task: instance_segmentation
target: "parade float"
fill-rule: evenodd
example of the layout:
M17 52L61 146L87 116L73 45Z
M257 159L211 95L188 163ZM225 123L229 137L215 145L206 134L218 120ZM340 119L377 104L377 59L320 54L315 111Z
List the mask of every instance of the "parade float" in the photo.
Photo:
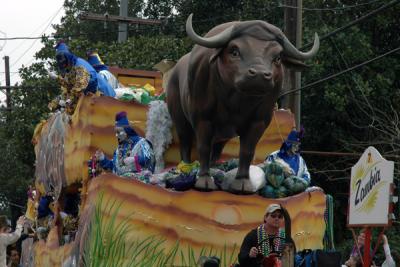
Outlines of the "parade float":
M136 179L130 179L107 172L97 172L94 155L97 150L103 150L107 156L111 156L117 144L114 131L115 114L126 110L131 124L141 136L152 135L151 131L165 131L162 124L148 130L150 103L144 104L139 101L125 101L103 96L81 96L73 113L69 115L64 112L56 112L36 127L33 139L37 161L35 186L39 196L51 193L58 207L63 207L62 202L67 194L75 195L79 200L79 219L74 234L65 240L62 233L63 223L57 223L57 213L61 208L56 208L55 217L46 238L35 241L28 239L23 244L23 259L28 266L196 266L200 256L218 256L221 260L221 266L230 266L237 262L237 255L244 236L261 222L267 206L272 203L278 203L285 207L291 217L291 236L298 252L305 249L323 249L327 243L332 243L332 208L330 199L320 190L270 198L261 197L258 192L242 194L228 190L201 191L193 188L185 191L178 191L155 184L144 183ZM269 126L262 134L255 149L252 165L263 163L267 155L280 148L282 142L294 126L293 114L287 110L272 109ZM155 176L177 167L181 161L179 150L179 140L175 125L170 128L172 139L162 154L163 165ZM145 76L144 72L132 72L116 69L114 73L124 84L129 83L129 76L133 77L135 86L143 86L150 81L158 94L162 93L160 78L161 74ZM240 141L237 136L226 143L220 157L222 164L239 157ZM191 153L193 160L199 158L194 148Z
M63 120L63 114L54 115L43 124L36 146L37 157L47 156L46 167L42 176L36 178L36 187L43 195L48 190L55 190L58 197L64 191L79 189L81 199L79 229L74 242L61 246L56 227L52 228L46 242L42 240L33 244L32 251L35 266L60 266L73 255L78 261L86 255L85 247L100 245L113 235L107 231L115 231L114 235L119 235L119 231L123 231L123 247L127 248L145 242L141 245L145 247L147 242L156 246L155 254L164 255L173 254L174 258L171 263L194 265L200 254L223 255L226 266L236 261L237 253L243 238L248 231L258 225L268 204L273 203L282 203L288 210L292 219L292 235L298 250L322 248L326 227L324 216L326 209L326 197L321 191L299 194L281 199L267 199L257 195L238 195L222 191L204 192L193 190L178 192L105 173L93 178L89 175L87 162L98 148L111 155L116 144L113 131L114 114L125 109L135 122L136 129L143 134L145 133L147 107L136 103L123 102L107 97L82 97L70 122ZM274 120L258 144L254 163L262 162L267 154L279 148L283 138L289 133L294 123L293 116L289 111L277 110L274 114ZM164 155L166 166L175 166L180 162L177 139L174 134L174 140ZM235 157L238 149L238 140L233 139L224 149L223 156L226 159ZM127 252L122 260L130 262L133 255ZM103 231L103 235L97 236L92 227L101 227L96 231Z

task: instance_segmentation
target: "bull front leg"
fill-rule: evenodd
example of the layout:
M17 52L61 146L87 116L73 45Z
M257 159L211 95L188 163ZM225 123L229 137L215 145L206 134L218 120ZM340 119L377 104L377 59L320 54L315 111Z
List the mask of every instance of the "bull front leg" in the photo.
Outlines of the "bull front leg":
M199 156L200 168L195 186L196 188L204 190L213 190L218 189L209 173L211 154L212 143L213 133L213 129L212 125L210 121L200 121L196 126L196 131L197 149Z
M249 178L249 172L250 164L253 159L255 151L256 146L258 142L265 130L266 126L265 122L258 122L252 124L249 128L246 133L240 136L240 144L239 163L239 167L235 179L230 186L230 189L235 192L248 193L254 193L254 187L251 182Z

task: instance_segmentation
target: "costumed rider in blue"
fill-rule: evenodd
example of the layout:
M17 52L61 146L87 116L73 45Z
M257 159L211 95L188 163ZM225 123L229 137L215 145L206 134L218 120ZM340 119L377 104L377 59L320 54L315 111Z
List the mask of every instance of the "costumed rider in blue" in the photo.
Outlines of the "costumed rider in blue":
M300 141L303 135L303 129L299 131L293 130L289 134L287 138L282 144L280 150L274 152L269 155L266 159L267 162L278 161L276 160L281 160L289 165L290 169L289 168L287 174L296 176L301 178L305 180L309 185L311 181L310 174L307 168L306 163L302 156L300 154Z
M90 93L95 94L99 91L102 95L114 97L116 94L114 90L103 77L99 75L96 71L88 62L83 59L78 57L71 52L69 50L67 46L64 42L59 42L56 47L56 60L62 76L56 76L52 73L49 73L50 77L58 79L62 87L69 93L76 94L82 91L86 95Z
M90 50L87 54L88 58L87 60L91 65L103 79L107 81L110 86L114 89L118 88L120 87L119 83L117 79L109 70L108 66L104 64L97 52L91 51Z
M39 227L48 228L52 219L54 218L54 213L50 206L51 206L54 201L54 195L53 191L49 191L46 195L42 196L39 201L37 209L37 226Z
M116 114L115 125L115 130L118 141L118 146L113 155L113 159L111 160L107 159L102 151L97 151L96 155L102 168L108 170L112 170L117 176L132 177L142 181L142 182L149 183L149 179L155 168L155 156L152 145L148 140L138 135L136 131L130 126L127 116L127 113L123 111Z
M320 190L320 188L315 187L309 188L311 180L310 174L307 168L306 162L300 154L300 140L303 134L303 130L300 131L292 130L289 134L287 138L282 144L280 150L273 152L266 158L264 167L266 180L266 185L260 192L261 195L268 198L281 198L285 197L306 191Z

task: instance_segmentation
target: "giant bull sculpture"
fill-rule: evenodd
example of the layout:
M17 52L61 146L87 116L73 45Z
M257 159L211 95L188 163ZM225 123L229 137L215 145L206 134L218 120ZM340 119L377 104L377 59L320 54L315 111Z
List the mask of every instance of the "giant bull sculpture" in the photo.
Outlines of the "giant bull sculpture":
M196 187L210 190L216 188L213 179L209 174L210 165L218 159L227 141L236 136L240 136L240 145L239 166L235 181L230 185L233 191L252 192L252 186L249 180L249 167L254 155L256 144L271 121L274 106L281 90L283 75L283 69L282 64L288 67L302 68L306 66L302 61L310 58L316 54L319 48L319 39L316 33L313 48L308 52L301 52L294 47L280 29L263 21L230 22L216 26L203 37L197 35L192 28L192 14L187 19L186 28L187 34L196 44L190 53L183 56L177 63L172 73L166 89L168 109L176 128L180 143L180 151L182 160L187 163L191 162L191 156L192 141L196 141L200 164Z

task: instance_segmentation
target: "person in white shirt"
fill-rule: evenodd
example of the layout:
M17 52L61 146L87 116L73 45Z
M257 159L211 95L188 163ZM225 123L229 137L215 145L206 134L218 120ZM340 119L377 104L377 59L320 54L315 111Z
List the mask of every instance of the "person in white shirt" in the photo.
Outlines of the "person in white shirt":
M20 238L23 227L23 226L25 220L24 216L19 217L18 221L17 222L16 230L10 233L11 229L7 220L6 216L0 216L0 265L1 267L5 267L6 265L7 253L7 246L12 244L16 242Z
M386 236L387 235L382 235L383 245L383 247L385 255L385 260L382 264L381 267L396 267L396 264L393 258L392 257L391 252L389 246L388 240Z

